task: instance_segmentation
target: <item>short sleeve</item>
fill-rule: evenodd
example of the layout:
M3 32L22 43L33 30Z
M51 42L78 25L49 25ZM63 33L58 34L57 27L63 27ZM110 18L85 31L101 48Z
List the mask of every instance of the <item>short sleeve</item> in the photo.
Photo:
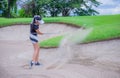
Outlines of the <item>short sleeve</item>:
M35 30L39 29L39 26L38 25L34 25L33 28Z

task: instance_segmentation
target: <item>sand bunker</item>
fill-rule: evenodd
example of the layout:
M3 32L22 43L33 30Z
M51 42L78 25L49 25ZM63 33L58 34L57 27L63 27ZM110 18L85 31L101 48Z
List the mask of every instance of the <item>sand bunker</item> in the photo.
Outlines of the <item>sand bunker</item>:
M29 25L17 25L15 26L0 28L0 62L1 60L0 67L0 78L120 78L120 50L119 46L120 46L120 39L107 41L92 43L79 45L75 45L69 48L70 52L74 52L74 54L72 58L68 61L64 65L57 69L55 69L55 66L54 66L47 69L44 67L48 65L46 64L51 61L51 62L53 61L46 58L50 57L54 57L53 56L58 50L63 51L65 49L61 50L58 48L45 49L41 49L40 56L40 60L43 65L42 65L38 67L34 67L34 68L30 70L23 67L24 66L29 63L30 60L32 56L33 50L33 48L31 43L29 40ZM54 36L60 35L65 33L70 32L76 31L77 28L70 27L62 24L45 24L39 27L42 32L51 33L56 33L47 35L39 36L40 37L40 41Z

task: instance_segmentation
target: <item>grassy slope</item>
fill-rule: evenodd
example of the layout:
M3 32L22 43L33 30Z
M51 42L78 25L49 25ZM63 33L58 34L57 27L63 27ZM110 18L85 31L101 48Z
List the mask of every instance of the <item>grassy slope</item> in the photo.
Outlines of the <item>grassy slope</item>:
M0 18L0 27L3 27L17 24L29 24L31 22L31 18L8 18L10 19L6 18Z
M80 26L84 26L86 28L91 28L92 26L93 30L91 34L90 32L90 34L84 42L90 42L104 40L116 38L120 38L120 15L109 15L107 16L85 16L79 17L81 16L77 17L64 17L50 18L46 19L46 21L51 22L62 22L74 24ZM41 41L41 46L44 47L45 47L46 44L48 48L50 46L54 47L58 45L60 41L63 37L62 36L60 37L59 35L58 39L56 39L57 37L46 40L42 42ZM50 44L53 43L54 43L55 41L55 44Z
M85 16L69 17L62 17L44 18L45 22L49 23L54 22L60 22L72 24L85 27L86 28L92 27L93 29L92 33L90 33L90 34L85 41L86 42L98 41L103 40L109 39L116 38L120 37L120 15L108 15L106 16ZM29 24L31 22L31 18L18 18L12 19L0 18L0 27L9 25L18 24ZM45 40L40 43L42 47L54 47L58 46L60 42L63 37L62 36L58 36L58 37L53 38L46 40Z

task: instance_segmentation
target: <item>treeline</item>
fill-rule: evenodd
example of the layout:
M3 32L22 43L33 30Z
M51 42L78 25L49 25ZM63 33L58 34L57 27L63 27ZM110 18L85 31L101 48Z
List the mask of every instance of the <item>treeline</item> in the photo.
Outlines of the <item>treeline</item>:
M96 15L100 13L98 12L92 8L97 7L101 4L96 0L0 0L0 12L1 16L6 17L31 17L37 14L39 15L46 16L44 17L49 16L55 17L58 16L85 16ZM21 7L19 10L18 7Z

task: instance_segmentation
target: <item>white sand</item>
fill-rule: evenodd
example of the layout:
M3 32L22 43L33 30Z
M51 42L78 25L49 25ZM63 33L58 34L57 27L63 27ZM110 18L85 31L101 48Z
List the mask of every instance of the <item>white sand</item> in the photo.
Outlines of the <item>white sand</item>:
M119 49L120 43L120 39L107 41L93 43L78 45L73 46L71 50L70 48L71 51L75 52L74 57L65 64L60 68L56 70L54 66L48 69L45 68L45 67L50 60L46 60L47 57L52 57L53 54L57 52L58 52L59 49L57 48L45 49L41 49L40 54L40 60L43 65L38 67L33 67L33 69L26 69L22 66L24 66L29 63L29 62L31 59L33 51L33 48L31 43L29 40L29 25L21 25L17 26L16 24L16 26L0 28L0 73L0 78L120 78L120 47ZM72 32L76 30L76 28L72 28L62 24L44 24L44 25L39 27L42 32L46 32L50 33L52 32L57 34L53 34L40 36L40 41L54 36L63 34L67 32Z

